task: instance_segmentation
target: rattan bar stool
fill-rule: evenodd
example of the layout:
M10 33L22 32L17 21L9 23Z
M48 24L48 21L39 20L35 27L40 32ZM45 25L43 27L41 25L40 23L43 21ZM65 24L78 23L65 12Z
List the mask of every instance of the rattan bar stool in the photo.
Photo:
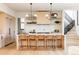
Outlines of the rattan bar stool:
M36 35L29 35L28 40L28 48L34 48L32 47L37 48L37 44Z
M61 35L56 35L55 38L55 49L57 49L61 48L62 43L61 42Z
M38 50L40 48L45 48L45 35L38 35L37 38L37 46Z
M53 41L53 36L51 35L47 35L45 39L46 39L46 48L52 48L52 47L53 43L52 45Z
M20 34L19 37L20 44L20 48L23 49L24 47L28 47L28 36L27 36L24 34ZM24 42L25 42L25 43L24 44Z
M63 42L64 36L60 35L58 35L57 40L57 45L58 43L57 48L60 49L64 48L64 40Z

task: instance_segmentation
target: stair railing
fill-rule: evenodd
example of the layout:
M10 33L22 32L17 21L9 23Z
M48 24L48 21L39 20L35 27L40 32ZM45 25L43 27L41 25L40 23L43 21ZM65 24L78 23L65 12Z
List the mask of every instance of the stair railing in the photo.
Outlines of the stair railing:
M64 34L68 34L66 33L68 32L73 28L75 24L75 20L71 20L73 19L66 13L65 14L65 19L70 23L65 27L64 28ZM65 22L64 27L66 24Z

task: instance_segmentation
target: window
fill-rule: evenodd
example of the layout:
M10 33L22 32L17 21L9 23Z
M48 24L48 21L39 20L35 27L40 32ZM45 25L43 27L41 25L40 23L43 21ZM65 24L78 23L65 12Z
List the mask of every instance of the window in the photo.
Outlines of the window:
M24 29L24 23L21 23L21 29Z
M23 18L21 18L21 22L25 22L25 19Z
M21 18L21 29L24 30L24 29L25 23L24 25L25 19L23 18Z

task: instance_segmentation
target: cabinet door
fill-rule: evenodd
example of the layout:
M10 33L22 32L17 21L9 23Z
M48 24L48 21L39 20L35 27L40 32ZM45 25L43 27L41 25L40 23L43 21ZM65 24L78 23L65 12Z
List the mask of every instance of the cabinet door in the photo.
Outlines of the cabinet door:
M37 24L50 24L50 19L49 12L37 12L37 17L38 15L37 20Z

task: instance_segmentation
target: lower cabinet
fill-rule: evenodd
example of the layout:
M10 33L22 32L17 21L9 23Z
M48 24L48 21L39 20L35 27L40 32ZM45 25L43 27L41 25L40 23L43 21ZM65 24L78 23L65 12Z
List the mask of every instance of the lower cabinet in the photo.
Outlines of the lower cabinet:
M4 47L5 46L4 41L4 35L2 34L0 34L0 48Z
M6 46L11 43L15 41L14 40L10 35L8 35L4 38L5 42L5 46Z

